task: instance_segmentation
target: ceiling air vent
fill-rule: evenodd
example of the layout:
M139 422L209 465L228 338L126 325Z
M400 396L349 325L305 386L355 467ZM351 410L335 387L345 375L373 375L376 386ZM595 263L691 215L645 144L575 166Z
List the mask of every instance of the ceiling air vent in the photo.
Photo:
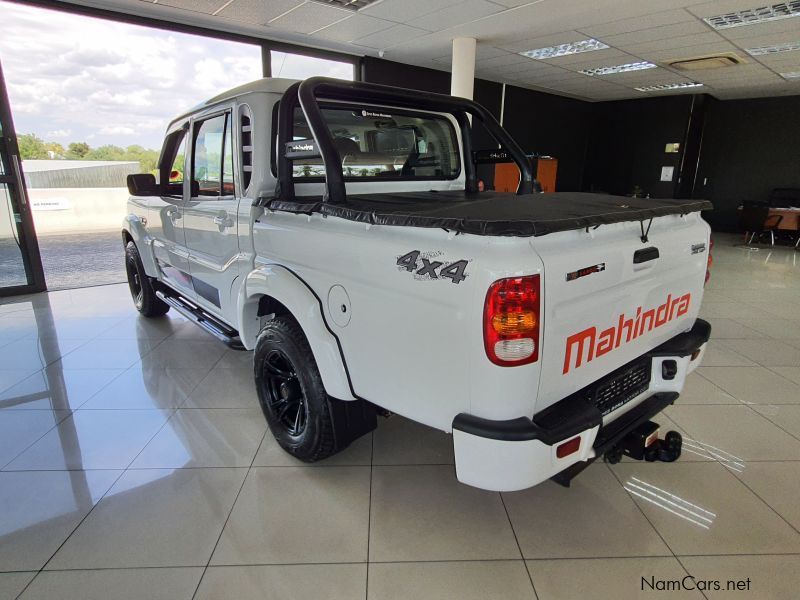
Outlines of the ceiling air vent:
M669 61L668 64L672 67L679 70L688 71L706 70L736 66L744 63L743 59L733 53L720 54L703 56Z
M343 8L355 11L357 11L377 1L375 0L314 0L315 2L332 6L339 8Z

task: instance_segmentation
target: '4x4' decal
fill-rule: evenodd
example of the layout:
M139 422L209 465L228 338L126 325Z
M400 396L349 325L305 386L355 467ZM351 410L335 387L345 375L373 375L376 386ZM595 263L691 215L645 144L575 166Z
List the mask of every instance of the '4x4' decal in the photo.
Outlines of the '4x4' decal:
M469 260L461 260L449 262L434 260L442 255L441 251L421 253L418 249L396 258L399 270L403 270L414 274L414 279L424 280L450 279L451 283L458 284L467 277L466 270Z

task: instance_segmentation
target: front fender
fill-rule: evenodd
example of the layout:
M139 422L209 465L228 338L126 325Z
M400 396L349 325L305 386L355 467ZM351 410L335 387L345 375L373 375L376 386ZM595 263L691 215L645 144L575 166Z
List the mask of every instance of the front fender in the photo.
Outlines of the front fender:
M152 249L152 239L148 232L141 218L134 214L130 213L124 217L122 225L122 231L130 236L136 245L146 273L150 277L157 277L158 273Z
M355 400L342 353L336 338L329 329L325 321L321 302L312 290L290 270L279 265L264 265L256 268L247 275L244 285L240 289L237 302L238 306L239 324L238 329L242 343L249 350L253 349L262 325L258 312L259 301L264 296L270 296L285 306L299 323L309 342L327 394L341 400Z

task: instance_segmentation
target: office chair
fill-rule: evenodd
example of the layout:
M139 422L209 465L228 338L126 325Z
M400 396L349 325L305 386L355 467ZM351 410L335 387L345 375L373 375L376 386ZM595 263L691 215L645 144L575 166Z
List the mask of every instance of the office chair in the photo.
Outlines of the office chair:
M740 227L745 233L746 245L752 244L754 240L759 240L764 235L768 233L771 239L771 245L774 246L775 238L775 231L778 227L782 219L782 215L769 215L769 206L762 203L758 203L744 202L740 217ZM749 233L750 235L749 239L746 238Z

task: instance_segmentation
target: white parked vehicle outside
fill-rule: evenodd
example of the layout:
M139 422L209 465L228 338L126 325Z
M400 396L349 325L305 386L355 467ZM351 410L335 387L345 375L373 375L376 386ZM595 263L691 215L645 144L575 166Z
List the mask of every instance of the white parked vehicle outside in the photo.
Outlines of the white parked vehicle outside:
M129 176L131 196L122 230L130 289L139 312L155 318L174 308L232 346L253 352L257 395L272 433L285 450L305 462L325 459L376 427L377 417L395 413L453 435L457 479L472 486L501 491L524 489L551 478L565 485L595 458L618 461L623 454L648 460L675 460L680 453L680 436L672 431L662 440L652 417L676 400L688 374L700 364L711 328L698 317L710 257L710 231L699 212L711 207L706 201L641 199L572 192L533 194L530 161L486 109L469 100L372 84L313 78L300 82L268 78L227 91L175 119L168 128L156 175ZM478 192L475 155L516 162L521 172L518 194ZM472 152L468 114L483 124L502 148L484 154Z

